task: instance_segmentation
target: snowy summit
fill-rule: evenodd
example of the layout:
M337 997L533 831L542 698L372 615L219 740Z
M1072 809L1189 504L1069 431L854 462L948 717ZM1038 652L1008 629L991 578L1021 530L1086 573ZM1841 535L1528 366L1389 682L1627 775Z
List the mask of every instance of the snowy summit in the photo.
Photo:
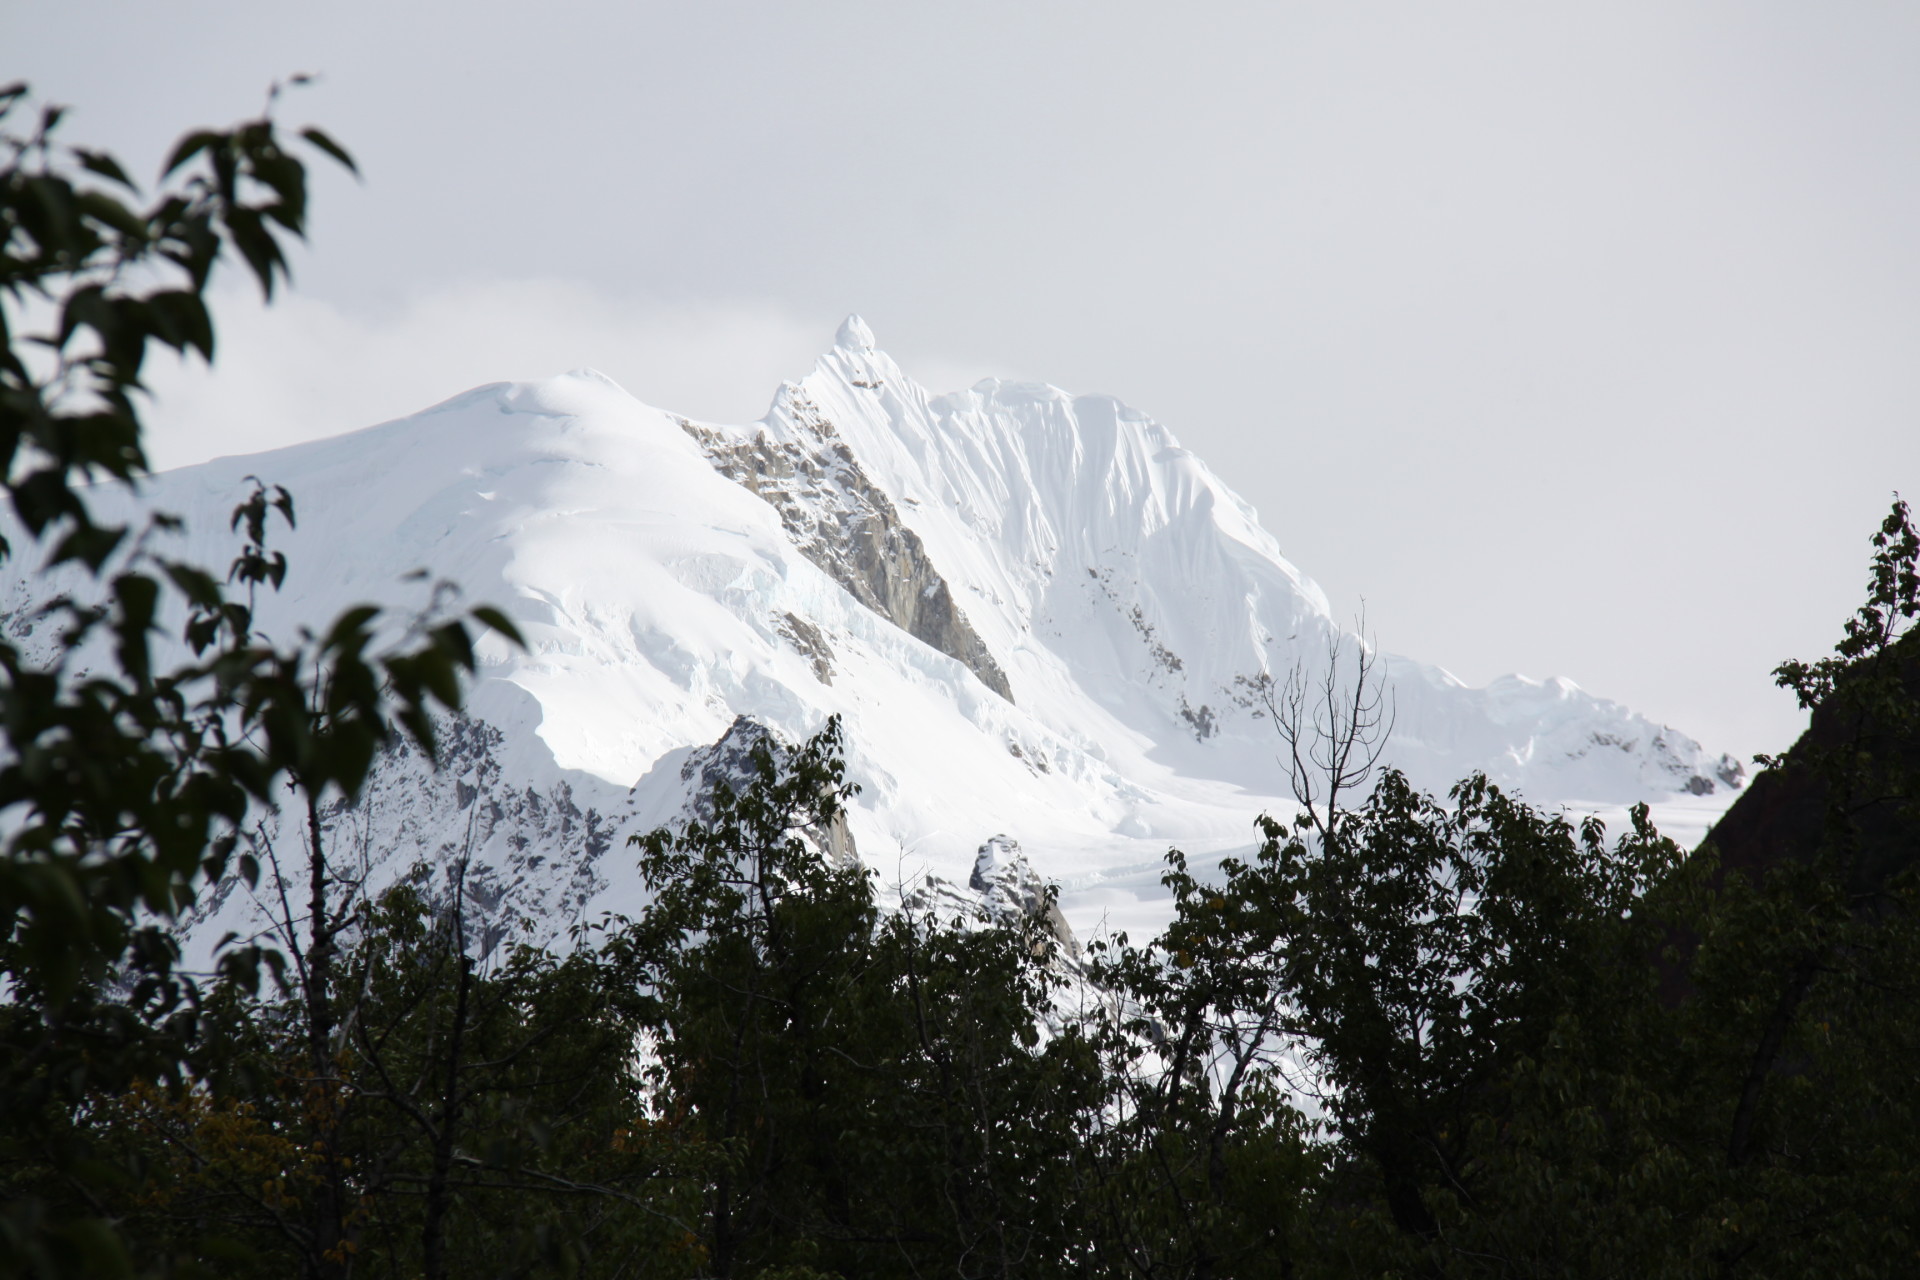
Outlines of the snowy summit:
M1331 644L1358 645L1244 502L1160 423L1113 398L993 379L941 396L914 383L851 316L809 375L779 388L765 417L745 427L699 423L647 406L590 369L536 383L484 385L410 417L323 441L164 473L143 500L187 517L197 557L224 563L226 514L255 474L295 493L301 525L282 541L293 572L262 614L269 631L317 621L358 600L418 606L421 566L510 613L530 643L523 653L493 639L447 768L436 774L402 755L386 762L357 823L392 871L473 844L478 882L503 913L533 916L554 931L603 908L632 909L638 888L625 835L679 814L705 760L742 717L792 741L842 715L857 798L849 828L857 856L903 885L925 870L965 884L991 836L1015 842L1041 875L1064 882L1062 904L1078 929L1144 909L1168 844L1203 853L1250 844L1253 815L1290 808L1275 730L1256 696L1262 682L1320 668ZM1509 677L1472 689L1430 664L1382 656L1396 718L1387 757L1431 789L1478 769L1536 803L1611 806L1692 796L1711 810L1730 802L1739 767L1679 733L1562 681ZM249 906L231 888L207 904L204 934L241 927ZM6 603L19 616L30 584L16 579Z

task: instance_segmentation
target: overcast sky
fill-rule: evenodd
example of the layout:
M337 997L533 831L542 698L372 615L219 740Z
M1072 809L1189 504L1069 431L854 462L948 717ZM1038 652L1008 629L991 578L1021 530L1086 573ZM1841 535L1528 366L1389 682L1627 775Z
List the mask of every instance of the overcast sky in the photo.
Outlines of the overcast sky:
M508 3L0 0L0 72L74 108L67 133L151 168L183 128L252 115L275 77L320 74L281 114L324 125L360 158L366 181L321 180L296 295L269 313L232 294L214 376L164 376L157 456L168 465L344 430L419 408L474 383L598 366L646 401L712 420L757 418L780 378L800 376L852 310L919 381L950 390L989 373L1114 394L1160 418L1256 506L1284 549L1348 613L1362 603L1381 644L1480 682L1505 671L1564 675L1729 751L1777 750L1799 722L1766 673L1782 658L1824 652L1862 592L1869 535L1897 487L1920 499L1920 12L1912 3L1134 3L1126 2Z

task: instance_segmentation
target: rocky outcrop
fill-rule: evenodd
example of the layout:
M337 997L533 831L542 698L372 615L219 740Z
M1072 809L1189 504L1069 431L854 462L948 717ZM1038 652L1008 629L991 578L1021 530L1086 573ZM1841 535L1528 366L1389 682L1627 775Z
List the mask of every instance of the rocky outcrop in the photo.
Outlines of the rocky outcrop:
M779 440L763 429L750 438L680 420L717 470L771 504L796 548L864 605L924 643L964 664L989 688L1011 703L1014 697L1004 672L965 616L916 533L904 523L890 498L864 473L848 446L802 391L788 385L777 407L798 438ZM828 668L821 648L804 635L788 636L819 673Z
M1047 890L1047 886L1025 856L1018 842L1003 835L992 836L979 848L968 886L983 897L989 917L1006 920L1024 917L1040 921L1053 936L1067 957L1078 960L1082 951L1076 935Z
M503 763L505 735L486 720L449 714L436 720L437 760L405 741L382 751L361 794L353 801L333 796L320 809L322 843L343 891L373 900L388 886L415 876L429 899L443 899L459 876L476 953L482 957L515 940L554 945L608 883L608 857L633 823L622 789L576 771L534 786ZM301 807L290 795L277 807L262 806L239 833L241 849L264 868L257 888L231 873L212 887L179 922L181 931L209 945L226 930L250 938L284 926L282 887L298 902L309 835Z
M782 612L776 620L778 632L802 655L807 658L815 676L823 685L831 685L833 674L833 652L820 628L791 612Z
M1048 892L1048 887L1025 856L1018 842L1003 835L994 835L979 848L966 891L936 875L925 874L915 886L902 894L901 909L911 914L941 916L1005 926L1036 926L1040 941L1035 955L1059 966L1063 971L1079 974L1083 950L1073 930Z
M718 741L691 751L679 767L679 777L685 796L680 821L708 822L714 814L713 795L722 784L737 795L745 790L756 777L755 752L764 745L778 765L782 764L793 748L763 723L745 715L737 717ZM857 847L844 809L837 809L829 820L799 830L800 838L831 866L842 869L860 865Z

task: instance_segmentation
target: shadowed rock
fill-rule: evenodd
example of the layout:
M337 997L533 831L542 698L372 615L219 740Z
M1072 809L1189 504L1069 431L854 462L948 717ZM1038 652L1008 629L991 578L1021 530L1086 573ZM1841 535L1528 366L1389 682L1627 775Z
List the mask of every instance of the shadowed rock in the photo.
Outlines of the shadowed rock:
M748 439L681 420L681 425L720 472L771 504L796 548L868 608L931 647L967 666L986 686L1011 703L1014 698L1007 677L955 601L948 585L933 565L919 536L903 522L890 498L869 479L835 429L801 398L788 405L796 422L812 438L806 442L774 440L765 430Z

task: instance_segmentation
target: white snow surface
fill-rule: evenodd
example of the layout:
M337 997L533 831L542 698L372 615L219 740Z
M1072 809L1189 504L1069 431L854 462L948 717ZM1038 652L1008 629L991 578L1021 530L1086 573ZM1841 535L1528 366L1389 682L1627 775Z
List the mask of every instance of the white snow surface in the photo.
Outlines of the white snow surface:
M187 517L186 555L220 565L233 553L225 516L257 476L289 488L298 502L298 530L276 538L292 565L284 590L261 606L265 627L284 636L364 600L418 608L429 594L413 569L461 584L463 603L495 603L523 628L526 651L489 638L469 709L476 723L438 773L413 758L390 759L364 810L335 818L362 838L373 882L470 844L503 916L528 915L547 937L604 910L635 911L642 894L625 835L674 818L687 798L682 766L744 714L795 740L840 714L858 794L850 820L860 856L892 883L928 872L964 884L989 836L1014 839L1041 875L1063 884L1062 909L1083 938L1105 926L1148 932L1165 917L1160 858L1176 843L1200 864L1251 845L1256 814L1291 810L1272 721L1258 715L1243 680L1320 669L1330 641L1358 645L1246 504L1162 425L1113 398L994 380L938 396L912 382L852 317L807 378L781 387L760 423L706 430L811 449L836 436L914 534L1011 686L1011 704L965 667L866 607L795 547L773 506L716 470L678 417L645 405L591 369L535 383L485 385L409 417L335 438L166 472L144 486L143 503ZM1732 799L1734 769L1687 737L1566 682L1510 676L1472 689L1435 666L1383 656L1396 721L1387 757L1433 790L1477 769L1540 804L1613 812L1646 799L1673 834L1694 839ZM194 932L209 939L254 918L243 890L213 897ZM795 619L812 626L828 652L827 669L795 639ZM17 577L4 604L20 618L35 584Z

